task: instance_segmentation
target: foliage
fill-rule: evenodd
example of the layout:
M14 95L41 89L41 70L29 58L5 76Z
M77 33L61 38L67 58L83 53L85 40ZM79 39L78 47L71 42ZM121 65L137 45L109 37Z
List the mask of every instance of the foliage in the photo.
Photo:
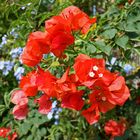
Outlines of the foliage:
M6 76L2 74L3 70L0 69L0 123L1 127L10 127L17 131L20 140L46 139L55 140L63 139L66 140L81 140L104 139L110 139L105 134L104 130L103 130L105 122L111 119L117 120L122 116L126 118L127 122L127 130L123 137L117 137L114 139L135 139L139 140L140 136L139 134L140 130L139 126L140 110L140 105L136 101L140 95L139 82L140 75L139 60L135 60L140 54L140 14L140 2L136 0L130 4L124 3L123 7L118 6L119 1L113 4L108 1L103 2L85 1L80 1L76 0L72 1L66 1L56 0L55 2L43 0L32 0L30 3L25 0L21 1L1 1L0 16L0 33L1 39L6 34L7 41L0 49L1 62L9 60L15 64ZM40 115L37 111L32 99L30 99L30 106L32 109L26 120L18 121L14 119L12 113L11 115L13 105L10 102L10 96L9 92L19 84L14 75L14 74L18 67L23 67L26 73L32 69L24 66L19 62L18 57L13 59L9 52L18 47L24 47L29 33L38 30L44 31L44 24L45 20L50 18L51 16L56 15L64 8L72 4L76 5L88 13L92 13L91 7L93 5L97 5L97 24L95 30L95 25L89 30L88 34L81 36L76 35L75 47L65 51L67 58L66 60L59 59L50 55L46 55L41 65L41 67L49 69L51 73L55 74L59 77L61 77L67 65L72 66L74 59L78 54L83 53L95 58L105 58L107 62L106 67L113 72L117 71L124 75L132 95L123 107L117 107L105 114L99 122L90 126L78 112L65 109L59 113L59 119L58 124L55 124L56 121L55 116L56 112L53 113L53 117L49 120L47 115ZM132 65L133 71L126 73L124 69L126 64ZM103 14L98 13L98 6L105 10ZM10 32L14 30L14 35ZM65 65L61 65L63 61Z

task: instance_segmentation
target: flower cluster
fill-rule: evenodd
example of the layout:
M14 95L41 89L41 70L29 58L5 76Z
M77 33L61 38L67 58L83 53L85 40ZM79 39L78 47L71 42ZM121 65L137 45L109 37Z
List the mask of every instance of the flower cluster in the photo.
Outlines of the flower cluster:
M125 132L126 128L126 122L125 118L120 118L122 119L118 122L114 120L109 120L109 121L105 123L104 130L107 135L111 135L110 140L114 140L114 137L119 136L123 136Z
M62 11L59 15L53 17L45 22L45 32L37 31L30 34L28 39L27 42L26 47L25 47L21 56L21 59L23 63L29 66L34 66L38 64L41 60L43 56L43 54L52 53L56 56L59 57L65 57L63 54L64 51L68 46L73 44L75 39L74 40L73 32L76 31L80 31L84 34L87 33L91 25L96 22L96 18L94 18L90 19L88 15L83 12L78 8L74 6L70 6Z
M11 134L11 129L10 128L6 128L2 127L4 128L0 128L0 137L3 138L8 138L8 140L15 140L17 137L17 133L15 132Z
M0 61L0 70L1 70L3 75L5 75L5 76L9 74L9 71L11 71L14 65L14 62L12 62L8 60L9 61Z
M18 25L15 29L14 27L10 32L10 36L11 35L15 38L13 39L17 39L19 35L18 36L17 30L19 27Z
M6 43L7 45L7 35L4 35L2 38L2 43L1 41L0 48L2 48Z
M119 73L112 73L105 68L105 59L91 58L84 54L79 54L75 59L72 72L72 68L68 67L62 77L58 78L53 75L47 70L42 69L39 65L32 71L27 74L21 78L19 85L19 89L12 92L11 100L15 105L13 112L15 118L20 120L25 118L28 112L28 98L33 97L41 93L43 94L37 99L35 99L35 102L39 107L38 111L43 114L48 114L52 109L52 101L57 100L61 107L64 108L73 109L79 111L85 117L89 124L93 124L97 122L100 117L100 113L105 113L113 108L117 105L122 106L130 95L128 87L126 86L124 77L120 76ZM58 57L64 56L63 53L67 46L72 44L74 42L74 38L72 35L72 31L77 31L79 30L83 33L87 33L91 25L91 24L95 22L95 19L90 19L85 13L81 11L76 7L70 6L62 11L59 16L55 16L45 22L45 32L35 32L30 35L25 48L22 54L21 58L24 64L30 66L34 66L38 64L42 58L43 54L51 52Z
M14 75L18 81L21 79L22 75L24 72L24 68L20 66L21 67L18 67L14 73Z
M83 54L81 54L75 59L75 63L73 67L76 73L70 74L70 68L68 67L66 71L60 79L52 75L49 71L45 71L38 66L38 69L30 72L25 76L22 77L20 83L20 90L13 91L12 96L12 102L17 105L13 108L13 113L16 119L24 119L28 111L27 103L29 102L27 97L32 96L36 96L38 93L38 91L42 91L43 95L38 99L34 101L39 104L39 112L43 114L48 114L52 107L52 103L51 99L55 98L61 103L61 107L64 108L75 109L73 110L81 111L81 113L86 119L90 124L92 124L98 121L100 116L100 112L105 113L113 108L117 105L122 106L128 98L130 96L129 91L126 85L123 77L118 75L118 73L112 73L105 69L105 63L104 59L91 58ZM77 89L81 86L84 86L90 89L90 92L88 96L88 99L83 97L86 93L82 90ZM88 102L89 108L84 109L84 105L86 105L86 100L90 100Z
M18 48L12 49L10 52L10 54L13 59L18 58L20 54L21 54L23 49L20 47Z
M134 67L133 66L129 64L125 64L124 66L124 70L126 74L130 74L134 69Z
M2 75L7 76L8 75L11 70L12 72L12 70L14 66L14 62L7 60L9 61L5 61L3 60L1 61L0 62L0 70L2 73ZM14 75L18 81L19 80L21 79L21 76L24 72L24 68L20 66L21 67L19 67L15 70Z
M15 48L10 51L10 56L11 54L12 59L15 59L19 57L23 50L21 47L17 47L19 48ZM16 68L18 69L14 69L14 75L18 81L21 79L21 76L24 72L24 68L20 66L18 67ZM13 29L13 31L14 31L14 30Z
M124 78L117 73L112 73L109 71L105 69L105 63L104 59L101 59L91 58L85 55L82 54L78 56L75 61L74 68L76 74L81 84L87 87L91 90L91 93L89 95L89 103L91 106L87 109L83 111L82 112L83 115L87 120L90 124L92 124L98 121L100 116L100 112L105 113L110 110L114 108L117 104L118 105L122 106L128 98L130 95L128 87L126 86Z

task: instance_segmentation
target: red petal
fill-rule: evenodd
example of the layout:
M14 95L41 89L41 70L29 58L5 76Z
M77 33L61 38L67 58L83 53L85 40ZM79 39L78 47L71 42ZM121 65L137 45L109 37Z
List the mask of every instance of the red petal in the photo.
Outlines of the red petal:
M55 94L57 94L55 90L56 86L56 81L58 79L54 76L48 71L43 71L39 70L39 74L38 74L36 83L38 87L38 89L44 92L50 97L57 97L57 95Z
M11 137L12 137L11 140L16 140L17 136L18 136L16 132L14 132Z
M36 86L29 86L26 88L25 86L23 89L26 95L29 96L36 96L38 89L38 87Z
M112 104L108 101L102 101L99 105L99 110L103 113L109 112L108 111L113 109L115 106L116 105Z
M26 48L26 46L22 53L20 57L21 60L23 64L26 64L28 66L34 66L38 64L41 60L43 56L42 53L40 55L36 56L26 51L28 51ZM39 54L39 53L38 52L38 54Z
M96 23L96 18L92 18L94 19L89 19L86 23L85 25L84 23L84 27L83 25L81 32L84 34L86 34L90 28L93 23Z
M74 109L79 111L80 110L81 110L84 104L84 102L82 98L83 91L75 93L68 93L62 97L62 101L61 106L64 108Z
M110 110L114 108L115 106L115 105L109 102L107 96L106 95L110 94L110 92L103 89L98 89L100 90L94 90L93 93L92 92L89 96L90 102L92 105L96 103L98 107L100 112L105 113ZM105 98L105 100L102 99Z
M30 66L34 66L38 64L42 58L43 54L45 53L49 53L50 49L48 46L46 38L46 35L48 34L38 31L36 32L31 33L28 39L26 46L23 51L20 58L21 58L22 62L27 65Z
M7 134L12 130L10 128L6 128L2 127L1 129L0 127L0 137L5 138L6 138Z
M35 32L31 33L28 39L28 41L26 47L30 47L28 46L30 41L30 45L32 45L32 43L35 43L33 42L37 43L37 44L39 47L41 51L41 52L45 54L45 53L49 53L50 48L49 48L47 43L46 40L47 34L44 32L36 31L38 32Z
M68 67L66 71L63 75L58 81L57 79L57 83L63 83L67 81L68 80L68 76L70 69L70 67Z
M28 99L25 94L23 90L13 90L11 94L12 94L11 97L11 102L14 104L19 104L20 102L24 102L22 103L27 104L28 103Z
M28 108L27 104L22 104L24 105L17 105L13 108L13 112L12 112L14 116L15 119L21 120L25 119L28 113Z
M101 78L106 86L110 86L111 83L112 85L112 83L116 78L118 74L116 73L111 73L110 71L106 70L103 72L103 77Z
M130 95L130 94L129 90L127 86L125 86L122 88L123 89L117 92L113 92L112 95L112 96L114 99L114 100L118 105L123 106L123 105L129 97ZM114 97L113 96L114 95Z
M81 54L75 59L75 63L73 67L74 67L75 72L78 77L80 82L84 85L88 87L92 85L95 81L96 80L99 78L98 74L95 75L94 78L89 77L89 72L91 72L93 68L93 66L97 66L99 68L98 72L99 70L102 74L104 72L105 68L105 63L104 59L89 58L89 57L83 54Z
M51 48L51 52L58 57L61 57L63 52L67 47L69 45L73 44L74 42L74 37L72 35L63 33L58 34L57 37L56 35L52 41Z
M63 18L60 16L54 16L50 19L45 21L45 28L47 32L48 30L49 29L53 27L58 24L62 24L68 26L68 21Z
M92 105L91 107L86 110L82 111L82 114L86 119L90 125L94 124L94 123L98 122L98 121L100 117L99 111L96 105Z
M70 6L66 8L60 13L60 16L64 17L66 19L72 18L70 17L73 16L82 12L78 7L74 6Z
M80 54L75 58L75 62L84 62L86 60L90 59L90 57L84 54Z
M52 107L52 103L47 95L43 94L45 95L43 95L38 99L35 101L39 104L39 108L38 111L42 114L47 114L51 111Z
M116 81L115 79L109 87L109 90L112 91L120 90L122 88L122 84L123 86L125 81L124 78L122 76L118 76L116 79Z
M107 96L110 98L108 98L111 103L120 105L121 106L124 104L130 95L129 89L128 88L125 84L124 78L121 76L119 76L109 87L109 89L111 92L112 93Z
M38 73L35 72L37 71L34 71L30 72L25 76L22 77L20 83L20 88L22 88L22 89L27 96L35 96L37 94L38 88L36 84Z
M112 138L115 136L122 136L124 133L126 129L126 127L125 123L121 123L121 121L117 122L113 120L109 120L109 121L105 123L105 125L104 130L107 135L111 135L111 139Z

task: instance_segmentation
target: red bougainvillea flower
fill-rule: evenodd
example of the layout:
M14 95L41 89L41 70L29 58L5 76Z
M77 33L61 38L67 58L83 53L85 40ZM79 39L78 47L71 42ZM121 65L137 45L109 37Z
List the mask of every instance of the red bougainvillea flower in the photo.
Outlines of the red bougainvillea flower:
M60 24L68 28L67 26L69 26L68 20L67 20L60 16L54 16L50 19L45 21L45 27L46 31L47 31L57 25ZM71 30L71 28L68 29Z
M11 98L11 102L16 105L13 109L12 114L13 114L15 119L21 120L26 118L28 111L28 104L27 106L28 102L28 99L23 90L13 90L12 93Z
M57 97L57 94L55 90L56 84L56 80L58 79L49 72L50 71L45 71L38 67L38 74L36 82L36 84L38 88L38 90L43 91L47 96L52 97Z
M31 46L30 49L30 50L25 47L23 50L22 55L21 53L20 59L22 62L24 64L28 66L32 66L30 67L37 65L39 63L43 56L42 53L41 53L39 48L35 46ZM33 55L32 52L36 52L37 55ZM29 53L30 52L32 53Z
M90 19L87 17L88 20L87 21L83 26L81 29L81 33L86 34L89 30L92 24L96 23L96 17L95 17L91 19ZM80 19L79 21L79 26L80 24ZM96 26L95 25L95 27L96 27Z
M87 16L89 15L87 15L83 12L82 12L78 14L73 17L71 21L73 31L74 30L81 30L81 33L85 34L86 33L87 33L91 25L96 22L96 18L91 19Z
M66 71L61 78L56 81L57 84L58 98L60 98L64 95L68 93L66 92L73 92L71 93L77 92L77 88L79 85L78 77L74 74L70 74L69 76L70 67L68 67Z
M73 93L71 92L70 92L64 95L62 98L61 106L64 108L66 108L73 109L78 111L81 110L84 105L84 100L82 99L83 91L78 91Z
M25 119L28 113L28 108L27 104L20 104L16 105L13 109L12 114L13 114L15 119L21 120Z
M38 70L38 76L36 77L37 81L36 79L36 85L38 86L38 90L42 91L47 95L50 97L54 97L58 99L61 99L62 97L63 96L69 92L75 92L77 91L78 79L74 74L68 75L69 73L69 67L60 79L58 79L54 76L48 71L45 71L40 68Z
M114 137L119 136L123 136L126 129L126 121L123 120L125 119L122 120L118 122L114 121L115 120L110 120L107 122L105 124L104 130L107 135L111 135L111 136L110 140L114 140Z
M94 123L98 122L98 121L100 117L99 110L98 111L98 107L95 103L95 105L93 104L92 106L87 109L82 111L82 114L86 119L90 125L94 124Z
M22 52L20 59L21 57L21 61L25 64L29 66L34 66L38 64L42 58L43 54L49 53L50 49L48 46L46 39L46 33L45 33L39 31L31 33L28 39L26 46L23 51L23 54Z
M93 92L89 95L90 103L92 104L96 104L98 107L100 112L105 113L110 110L114 108L115 106L115 105L110 103L108 100L107 95L110 94L111 94L107 88L106 87L102 87L100 88L95 89L97 90L93 90ZM103 84L104 86L104 83L100 83Z
M116 79L118 75L118 73L111 73L110 71L106 70L104 70L103 75L104 76L102 76L97 80L102 80L107 87L115 80L116 80Z
M30 48L30 45L31 47L33 42L33 45L35 41L36 45L38 45L40 49L40 51L44 54L49 53L50 49L46 41L47 34L45 32L37 31L32 33L31 33L29 37L27 42L27 46L25 47Z
M93 93L89 94L89 102L91 105L92 106L96 106L96 110L98 107L98 111L104 113L112 109L117 105L118 105L122 106L128 98L130 95L129 91L126 85L125 84L124 78L121 76L119 76L115 73L110 73L110 72L105 70L103 74L104 76L97 79L94 83L91 88ZM86 110L94 109L90 107L90 108Z
M41 97L34 101L37 102L39 104L39 108L38 111L42 114L47 114L51 111L52 107L52 103L49 97L45 94L44 93Z
M62 13L61 11L60 16L64 17L66 19L72 19L70 18L82 12L78 7L74 6L70 6L62 10Z
M80 82L84 85L88 87L91 87L96 80L101 77L103 77L103 74L105 70L105 63L104 59L91 58L83 54L80 54L75 60L74 68L75 72L78 77Z
M101 78L95 81L93 87L92 85L93 93L89 95L90 101L90 102L94 104L96 103L98 106L100 111L104 113L105 113L115 107L115 105L119 105L122 106L126 101L130 95L129 91L126 85L125 84L124 78L121 76L116 76L116 78L115 80L113 76L109 78L111 79L109 80L107 80L107 85L106 82L105 84L106 80L105 78Z
M17 137L18 136L16 132L14 132L11 137L12 138L8 140L15 140Z
M48 43L50 47L50 51L55 55L58 57L61 57L63 52L67 47L68 46L74 43L74 38L71 33L71 30L69 26L65 26L64 24L58 24L54 26L46 31L47 33L47 43Z
M24 92L27 96L35 96L37 94L38 88L36 84L37 79L36 81L37 73L36 71L31 71L33 72L29 72L26 76L22 76L20 83L19 87L20 85L20 87Z
M1 129L0 127L0 137L4 138L8 138L8 140L15 140L17 137L17 133L15 131L13 134L9 134L11 133L11 129L10 128L6 128L2 127Z
M118 77L111 83L109 87L108 87L110 92L112 93L108 95L108 100L109 98L110 103L115 104L122 106L123 106L123 105L130 95L130 93L128 87L126 86L124 77L120 76L116 76Z
M9 128L0 128L0 137L6 138L7 134L12 130Z
M61 15L64 19L68 20L69 23L73 31L74 30L82 30L80 31L84 34L87 33L87 32L92 24L96 22L96 18L90 19L88 15L79 9L78 7L74 6L70 6L66 8L60 13L60 17Z
M13 90L11 93L11 102L14 104L20 104L18 103L23 102L23 104L27 104L28 103L28 99L23 90L17 89L19 90Z

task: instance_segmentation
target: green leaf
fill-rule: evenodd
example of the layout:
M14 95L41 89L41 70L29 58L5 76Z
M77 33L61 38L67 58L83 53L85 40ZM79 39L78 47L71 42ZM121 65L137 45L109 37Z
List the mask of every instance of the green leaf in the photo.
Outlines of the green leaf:
M95 53L96 52L96 48L93 44L89 43L87 44L87 48L86 48L89 53Z
M139 134L140 132L140 113L138 113L136 117L136 123L132 128L135 133Z
M27 140L33 140L33 135L31 135L27 137Z
M115 34L116 36L117 30L118 29L109 29L105 31L101 34L107 39L111 39L114 38Z
M106 45L104 41L98 41L94 42L94 45L100 50L104 53L108 55L110 55L110 54L112 47L108 45Z
M125 26L125 31L130 32L136 32L137 31L136 26L136 24L132 22L131 23L127 23Z
M140 47L135 47L134 50L140 57Z
M0 115L4 112L6 108L5 105L0 105Z
M138 113L136 118L136 122L139 124L140 124L140 113ZM140 127L140 126L139 126L139 127Z
M28 130L29 132L32 124L28 122L24 122L20 127L20 131L19 129L20 134L25 135L28 133Z
M140 22L137 22L136 25L137 32L140 34Z
M45 136L47 132L46 128L41 128L40 130L40 134L41 136Z
M4 138L0 137L0 140L8 140L8 138Z
M10 103L10 94L9 93L5 93L4 96L4 100L6 107L9 107Z
M5 105L0 105L0 110L1 110L5 109Z
M53 61L55 62L52 62L51 67L56 67L60 65L61 64L57 61Z
M31 130L33 136L34 134L35 136L37 129L37 127L35 126L33 126Z
M41 140L40 131L39 129L38 129L35 136L34 135L34 140Z
M129 40L128 36L125 35L121 37L116 40L116 44L122 48L126 50L127 46L126 46Z

